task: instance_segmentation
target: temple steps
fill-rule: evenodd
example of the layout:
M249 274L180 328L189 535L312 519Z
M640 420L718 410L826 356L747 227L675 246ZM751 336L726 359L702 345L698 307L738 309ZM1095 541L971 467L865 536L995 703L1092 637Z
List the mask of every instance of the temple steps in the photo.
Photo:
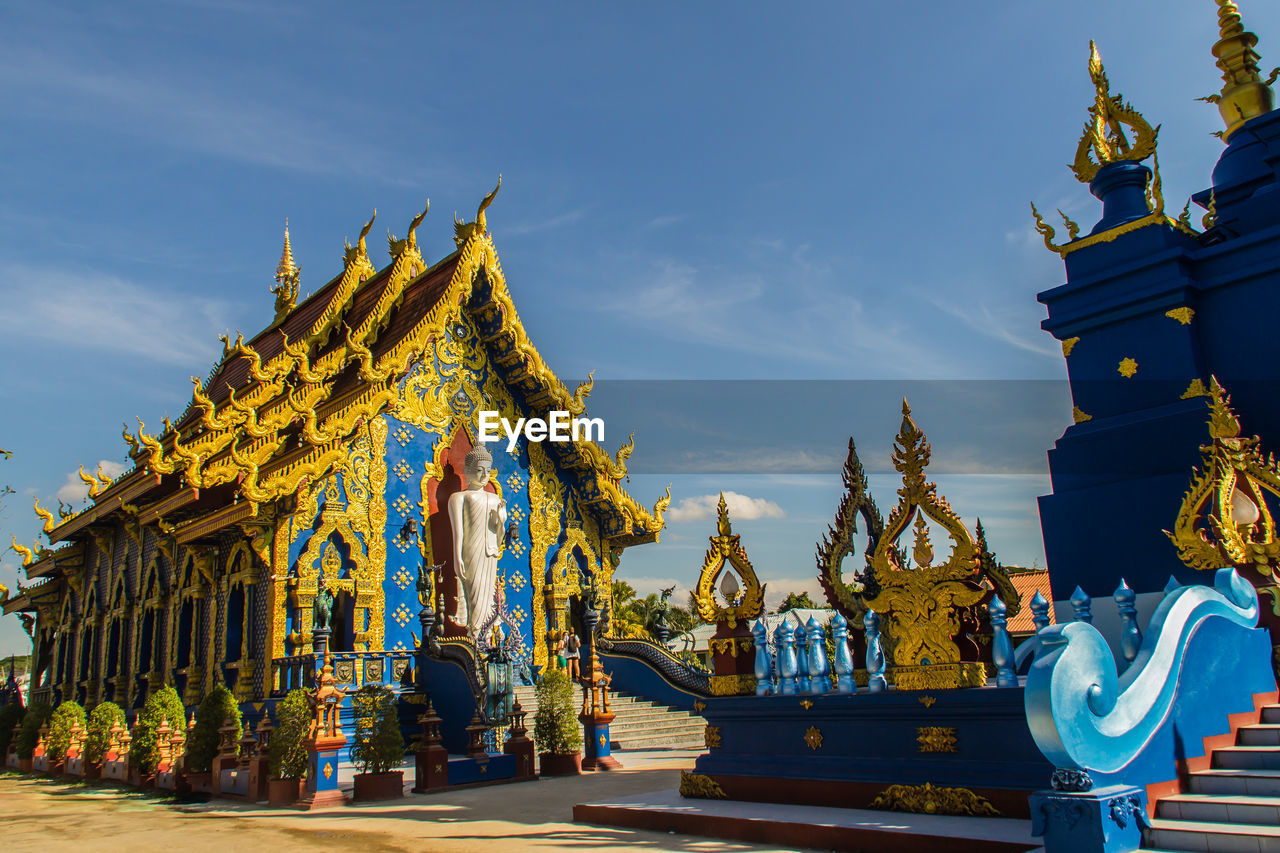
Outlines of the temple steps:
M703 748L705 723L700 716L625 693L615 692L610 694L610 709L616 716L610 727L610 738L613 750L676 748ZM530 715L529 720L532 727L532 715L536 708L536 696L534 687L520 684L515 690L517 700ZM582 689L578 685L575 689L575 701L580 705L582 698Z
M1203 851L1207 853L1280 853L1280 705L1268 705L1261 710L1260 723L1242 726L1236 730L1236 745L1211 750L1210 769L1190 772L1188 779L1189 793L1163 797L1158 801L1151 827L1144 835L1144 851Z

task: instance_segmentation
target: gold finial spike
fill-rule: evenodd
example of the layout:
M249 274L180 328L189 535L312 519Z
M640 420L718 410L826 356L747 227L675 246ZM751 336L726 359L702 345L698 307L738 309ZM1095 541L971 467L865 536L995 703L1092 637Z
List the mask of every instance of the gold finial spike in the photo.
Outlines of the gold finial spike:
M726 502L722 491L719 496L718 511L718 521L717 528L720 536L730 536L732 533Z
M1159 126L1153 128L1145 118L1119 95L1111 95L1107 77L1095 42L1090 40L1089 74L1095 88L1095 102L1088 110L1089 117L1078 145L1075 158L1070 167L1081 182L1090 183L1103 166L1120 161L1139 162L1155 153ZM1131 144L1124 127L1131 129L1134 138Z
M1254 49L1258 41L1256 34L1245 30L1237 4L1232 0L1217 0L1220 38L1213 46L1212 53L1223 76L1224 84L1220 94L1201 99L1216 104L1226 125L1225 140L1246 121L1272 111L1275 97L1270 87L1280 75L1280 69L1273 70L1267 80L1262 80L1258 63L1260 56Z
M1237 418L1230 405L1230 398L1218 381L1215 376L1211 376L1210 389L1210 418L1209 423L1211 436L1215 438L1235 438L1240 435L1241 427Z
M294 260L291 248L288 220L286 217L282 254L275 275L275 281L283 283L287 281L292 282L298 275L300 271Z

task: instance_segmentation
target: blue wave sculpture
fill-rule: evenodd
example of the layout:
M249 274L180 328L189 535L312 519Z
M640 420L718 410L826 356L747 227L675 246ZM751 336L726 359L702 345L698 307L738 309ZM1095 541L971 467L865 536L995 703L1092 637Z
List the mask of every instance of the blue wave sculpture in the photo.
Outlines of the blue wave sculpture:
M1123 676L1118 675L1115 660L1103 636L1090 624L1080 621L1046 627L1037 633L1038 648L1026 681L1024 699L1029 728L1039 749L1056 767L1113 774L1128 766L1157 734L1173 709L1180 674L1192 634L1207 620L1217 618L1247 629L1256 627L1260 610L1256 590L1230 567L1216 572L1214 586L1187 586L1167 594L1152 617L1138 654Z

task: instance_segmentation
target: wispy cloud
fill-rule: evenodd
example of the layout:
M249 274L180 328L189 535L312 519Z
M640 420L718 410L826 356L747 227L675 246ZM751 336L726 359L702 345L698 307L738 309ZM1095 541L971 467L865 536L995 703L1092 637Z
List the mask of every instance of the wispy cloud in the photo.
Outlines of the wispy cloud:
M55 495L59 500L71 504L79 503L84 500L88 492L88 486L80 479L78 470L66 473L66 481L57 491ZM98 462L98 469L106 476L113 479L125 472L124 464L104 459ZM91 476L96 472L90 471L88 472Z
M219 355L215 336L225 327L230 306L218 300L193 297L148 288L99 271L76 272L15 265L0 266L0 298L5 302L8 321L0 325L8 336L42 339L63 348L142 355L151 361L205 368Z
M343 174L387 184L420 183L426 175L406 173L403 160L356 131L363 123L334 120L360 108L353 103L350 110L308 105L295 93L288 96L248 80L233 80L222 74L214 81L195 76L148 74L126 70L86 56L72 57L15 48L0 58L0 92L5 90L11 115L101 128L113 132L127 132L170 147L263 166L323 174Z
M777 503L763 498L756 498L732 491L724 491L723 496L731 518L745 520L764 518L783 518L787 514ZM712 517L717 511L720 494L707 494L683 499L668 510L667 517L670 521L677 522L693 521Z
M650 229L657 229L667 227L684 221L688 218L688 214L669 214L655 217L646 224L646 227Z
M501 230L504 235L522 236L556 229L579 221L588 212L588 208L583 207L544 219L531 222L525 222L503 227Z

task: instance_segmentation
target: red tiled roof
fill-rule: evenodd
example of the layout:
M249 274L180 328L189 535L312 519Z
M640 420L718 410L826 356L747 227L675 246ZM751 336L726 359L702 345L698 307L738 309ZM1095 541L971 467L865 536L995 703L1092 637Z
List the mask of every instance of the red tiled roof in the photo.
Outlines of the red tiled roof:
M1009 620L1007 627L1011 634L1029 634L1034 632L1033 614L1030 609L1030 603L1036 592L1040 592L1049 603L1049 617L1052 624L1055 620L1049 574L1047 570L1033 570L1009 575L1010 580L1021 596L1021 608L1017 614Z

